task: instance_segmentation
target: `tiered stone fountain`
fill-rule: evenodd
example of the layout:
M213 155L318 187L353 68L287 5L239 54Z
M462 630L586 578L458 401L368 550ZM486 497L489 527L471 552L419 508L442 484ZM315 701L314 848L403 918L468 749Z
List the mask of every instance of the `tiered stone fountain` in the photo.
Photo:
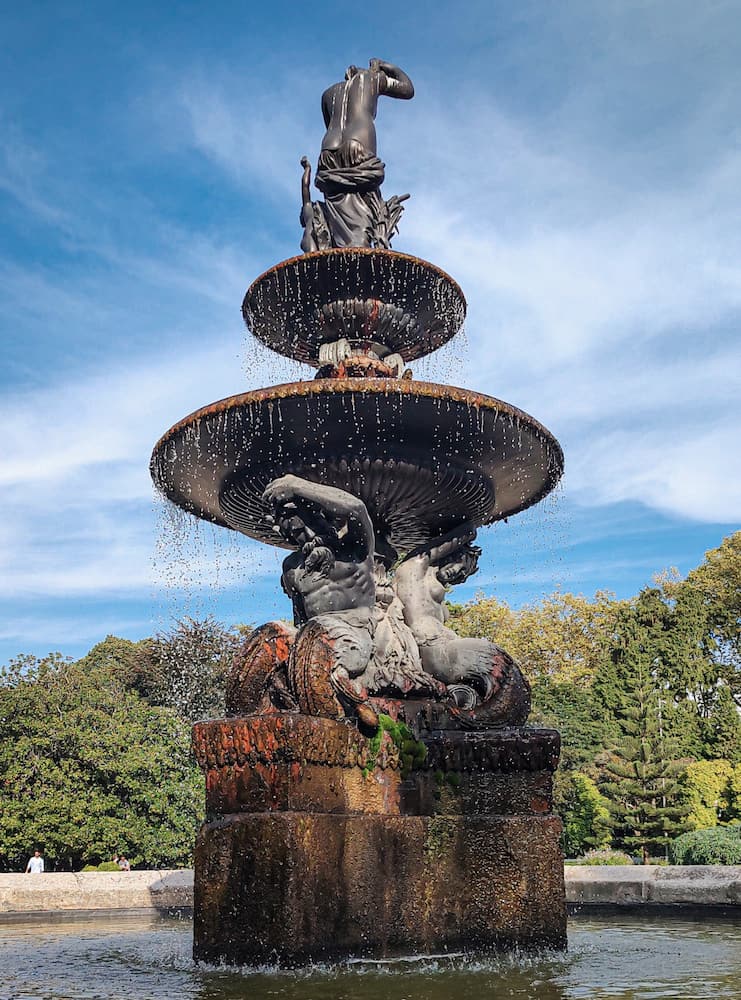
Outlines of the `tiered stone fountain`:
M373 123L378 95L411 98L412 83L399 68L374 60L325 92L322 105L327 128L315 180L326 200L310 202L308 161L303 160L303 255L280 263L256 280L245 295L243 315L253 334L278 352L318 367L317 379L240 394L205 407L176 424L155 447L150 468L156 485L170 500L197 516L291 551L283 565L282 586L292 601L295 621L264 624L247 637L228 677L227 718L195 726L194 748L207 780L207 819L199 834L195 859L195 958L212 961L293 964L331 956L501 946L564 945L566 920L559 820L552 813L552 778L560 755L557 732L526 727L530 688L512 657L489 640L460 638L446 627L446 590L475 572L480 551L473 543L478 528L521 511L546 496L562 475L563 455L555 438L533 418L504 401L458 388L416 381L405 366L447 342L461 328L466 306L460 287L435 265L388 249L405 199L383 199Z

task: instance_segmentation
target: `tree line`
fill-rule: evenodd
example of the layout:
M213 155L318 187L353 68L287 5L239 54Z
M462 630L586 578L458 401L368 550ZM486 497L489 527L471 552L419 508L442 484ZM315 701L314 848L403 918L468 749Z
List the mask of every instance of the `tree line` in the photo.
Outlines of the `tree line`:
M190 735L192 721L222 715L225 674L240 640L240 629L224 627L211 619L202 622L185 619L167 634L135 642L110 635L77 662L54 653L43 659L20 655L0 670L0 871L22 871L29 852L38 846L44 851L47 869L72 870L107 860L124 852L133 866L178 868L191 862L196 829L202 820L205 794L202 776L191 754Z
M564 852L572 856L610 845L646 859L663 856L671 839L686 830L720 827L741 819L741 531L730 536L684 579L666 572L632 599L619 601L604 591L591 598L558 592L520 610L482 594L466 605L450 604L450 626L464 636L487 636L518 658L534 689L530 724L552 726L562 732L562 758L556 781L556 806L564 821ZM22 870L29 851L40 845L51 868L76 869L124 852L134 866L165 867L189 864L204 803L203 779L190 753L191 722L223 714L226 671L248 626L226 627L209 618L204 621L184 620L168 632L136 643L110 635L77 662L54 653L42 659L21 655L0 669L0 870Z
M531 722L557 728L562 732L562 759L556 782L556 805L565 822L564 845L567 856L610 845L642 858L665 855L670 840L686 830L711 827L741 819L741 531L730 536L684 579L666 572L630 600L617 600L606 592L592 598L556 593L518 611L493 598L481 597L467 605L452 605L450 625L463 635L486 635L518 657L534 689Z

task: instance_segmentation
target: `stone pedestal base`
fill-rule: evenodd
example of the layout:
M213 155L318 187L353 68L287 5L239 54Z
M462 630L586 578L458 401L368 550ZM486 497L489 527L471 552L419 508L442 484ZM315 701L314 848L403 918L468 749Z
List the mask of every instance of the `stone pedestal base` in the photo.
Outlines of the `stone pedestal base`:
M558 761L558 734L548 730L518 729L485 732L436 732L424 740L426 750L405 743L397 733L385 733L380 742L367 740L353 728L330 720L286 715L253 717L200 724L194 731L196 751L207 776L207 821L200 831L195 854L194 958L212 962L297 964L334 957L504 947L565 946L566 915L559 819L550 813L552 775Z

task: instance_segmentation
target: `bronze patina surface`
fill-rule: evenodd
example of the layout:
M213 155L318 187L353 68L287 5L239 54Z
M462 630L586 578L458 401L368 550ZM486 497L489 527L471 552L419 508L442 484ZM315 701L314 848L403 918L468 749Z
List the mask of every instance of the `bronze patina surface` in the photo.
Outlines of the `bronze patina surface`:
M156 444L151 461L152 477L162 493L189 512L274 545L286 545L265 517L269 511L262 494L270 481L289 472L308 480L336 486L364 500L377 534L387 539L398 551L406 551L467 521L479 527L526 509L551 491L563 473L563 452L553 435L530 415L506 402L469 390L423 382L386 379L349 379L298 382L240 394L202 408L178 423Z
M193 745L206 778L207 820L199 834L195 854L194 955L198 960L291 965L342 956L565 944L565 904L559 821L552 813L554 776L560 749L558 733L525 726L532 701L529 682L518 662L490 636L461 636L448 626L450 590L478 572L477 530L534 505L553 489L563 473L562 447L542 424L510 403L462 388L415 381L407 362L433 352L461 330L467 306L457 282L431 263L389 250L407 195L382 196L385 168L376 150L375 119L379 97L411 99L415 88L402 68L374 57L366 70L354 66L321 97L325 127L314 181L324 200L312 201L310 160L302 157L302 256L277 264L253 282L242 303L246 325L270 349L318 368L316 378L233 395L198 410L173 426L155 446L149 469L159 492L188 513L287 550L279 582L292 607L292 619L262 623L245 634L226 676L226 719L196 724Z
M242 310L246 324L255 336L279 353L318 367L320 345L344 338L352 342L381 344L389 353L399 353L406 362L421 357L439 348L459 331L465 319L466 303L459 285L441 269L419 258L389 250L346 247L310 253L281 262L256 279L245 295Z

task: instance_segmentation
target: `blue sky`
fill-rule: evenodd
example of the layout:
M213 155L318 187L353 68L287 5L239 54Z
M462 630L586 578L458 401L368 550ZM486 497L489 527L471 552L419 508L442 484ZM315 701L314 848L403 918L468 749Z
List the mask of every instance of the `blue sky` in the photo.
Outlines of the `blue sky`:
M249 388L313 374L250 343L240 317L241 298L255 275L299 250L300 156L316 159L322 134L319 95L349 65L380 56L405 68L417 87L412 103L383 101L378 114L379 153L387 165L386 194L412 192L394 248L424 257L447 269L463 286L469 305L466 335L415 367L415 375L484 391L522 407L550 427L565 448L567 471L562 487L539 507L482 533L483 567L455 599L483 590L520 604L558 587L588 594L602 587L628 597L668 565L686 572L740 523L741 477L738 442L741 374L741 149L740 2L594 2L377 3L108 3L5 4L0 18L4 55L0 68L0 317L3 341L0 483L0 663L19 652L80 654L110 632L138 639L185 613L252 623L289 612L277 582L280 553L174 513L153 497L147 470L151 446L172 423L203 404Z

